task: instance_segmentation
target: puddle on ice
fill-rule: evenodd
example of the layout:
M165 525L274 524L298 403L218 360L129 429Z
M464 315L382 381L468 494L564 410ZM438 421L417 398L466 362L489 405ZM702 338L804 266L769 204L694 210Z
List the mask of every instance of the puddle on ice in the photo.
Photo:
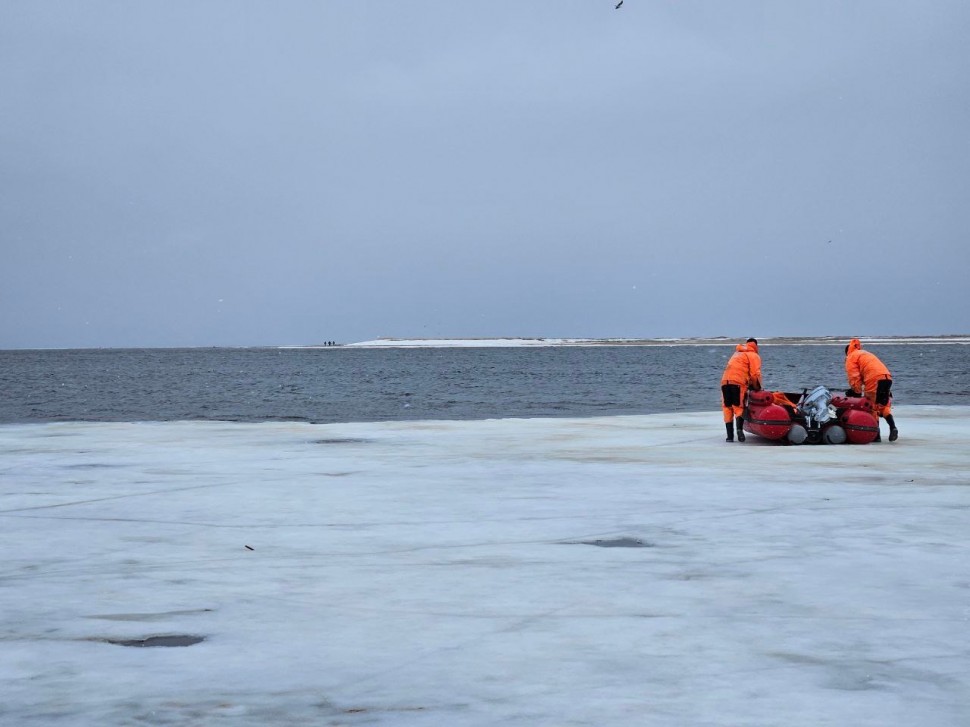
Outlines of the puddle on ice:
M371 440L360 438L324 438L310 441L313 444L329 445L334 444L365 444L370 442Z
M171 635L167 636L154 636L141 639L115 639L111 638L93 639L111 644L132 647L185 647L197 644L205 640L205 636L185 635Z
M579 544L593 545L600 547L613 547L630 548L653 547L653 544L636 538L628 537L620 537L612 539L599 539L587 541L579 541Z

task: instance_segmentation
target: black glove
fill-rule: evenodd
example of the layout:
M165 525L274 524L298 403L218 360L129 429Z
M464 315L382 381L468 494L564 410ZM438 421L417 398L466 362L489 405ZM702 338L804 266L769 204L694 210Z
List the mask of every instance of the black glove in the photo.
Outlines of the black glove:
M861 398L862 394L851 389L847 389L845 392L846 397Z

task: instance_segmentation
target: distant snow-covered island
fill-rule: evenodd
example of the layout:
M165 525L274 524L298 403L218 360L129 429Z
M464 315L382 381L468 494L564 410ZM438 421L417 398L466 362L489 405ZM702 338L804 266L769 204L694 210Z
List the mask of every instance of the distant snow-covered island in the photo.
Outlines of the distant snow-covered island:
M574 338L530 337L478 338L395 338L391 337L337 345L344 348L438 348L461 347L544 347L567 346L694 346L733 345L744 340L744 337L713 337L661 338ZM858 336L863 343L880 344L970 344L970 334L952 335L948 334L935 336ZM796 337L759 337L759 342L763 345L844 345L852 336ZM307 345L290 348L323 348L324 346Z

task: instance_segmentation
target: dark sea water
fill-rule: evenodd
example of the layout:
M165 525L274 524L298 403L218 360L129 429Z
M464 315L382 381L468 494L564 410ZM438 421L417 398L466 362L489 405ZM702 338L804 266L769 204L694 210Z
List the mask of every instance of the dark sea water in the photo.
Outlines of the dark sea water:
M0 351L0 423L66 421L230 420L251 422L281 420L320 422L610 415L709 410L719 412L719 379L732 346L597 346L591 347L394 349L341 348L307 349L181 349ZM868 345L893 371L895 404L970 404L970 345ZM842 391L846 386L841 346L765 345L761 350L766 388L796 392L822 384Z

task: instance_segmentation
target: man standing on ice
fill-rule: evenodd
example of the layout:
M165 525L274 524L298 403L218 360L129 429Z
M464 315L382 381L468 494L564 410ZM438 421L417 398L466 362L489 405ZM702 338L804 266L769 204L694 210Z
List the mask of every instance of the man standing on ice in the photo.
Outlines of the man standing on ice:
M744 442L743 419L745 397L748 389L756 391L761 390L761 361L758 351L758 341L750 337L745 344L739 344L729 360L722 376L721 384L722 398L722 409L727 434L726 442L734 442L734 422L736 419L738 442Z
M846 394L852 396L865 396L872 406L874 414L877 418L877 427L879 417L885 418L890 427L889 442L897 441L898 433L891 411L891 395L892 377L888 369L879 358L870 352L863 350L859 338L853 338L845 348L845 366L850 389ZM881 437L877 430L875 441L881 441Z

